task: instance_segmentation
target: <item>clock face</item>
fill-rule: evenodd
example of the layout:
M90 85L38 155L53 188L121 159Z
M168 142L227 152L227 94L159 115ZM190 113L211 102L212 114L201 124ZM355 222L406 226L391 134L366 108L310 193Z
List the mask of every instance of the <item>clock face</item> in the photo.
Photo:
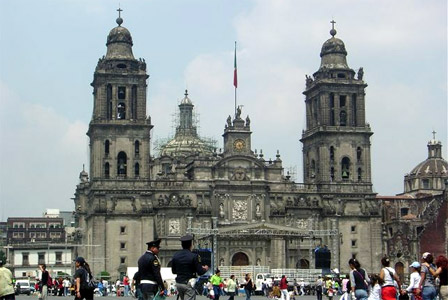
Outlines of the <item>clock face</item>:
M245 147L245 142L243 140L239 139L237 139L236 141L235 139L234 145L234 149L237 151L242 151Z

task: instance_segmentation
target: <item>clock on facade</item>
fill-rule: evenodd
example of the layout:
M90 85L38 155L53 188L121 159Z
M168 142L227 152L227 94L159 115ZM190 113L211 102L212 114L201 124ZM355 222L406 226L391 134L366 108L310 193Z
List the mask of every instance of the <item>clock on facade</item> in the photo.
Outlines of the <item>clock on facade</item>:
M234 149L237 151L241 151L245 148L245 144L244 140L238 139L234 141Z

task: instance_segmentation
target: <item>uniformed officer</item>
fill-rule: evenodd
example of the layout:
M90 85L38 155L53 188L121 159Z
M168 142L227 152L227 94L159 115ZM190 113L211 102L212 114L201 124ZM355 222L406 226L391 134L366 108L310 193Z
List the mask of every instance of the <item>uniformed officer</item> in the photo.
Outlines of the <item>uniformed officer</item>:
M186 235L180 238L183 250L176 252L173 257L172 262L172 273L177 274L176 281L176 285L179 296L181 300L196 300L196 293L194 289L195 281L194 279L199 275L203 275L208 269L208 265L202 266L201 259L199 255L191 252L193 245L193 237L190 235Z
M148 246L148 250L142 255L138 261L138 270L140 277L140 284L142 296L143 300L152 300L157 292L159 291L159 295L163 295L164 291L164 287L160 272L161 267L160 262L157 256L159 252L160 245L161 239L160 239L146 243Z

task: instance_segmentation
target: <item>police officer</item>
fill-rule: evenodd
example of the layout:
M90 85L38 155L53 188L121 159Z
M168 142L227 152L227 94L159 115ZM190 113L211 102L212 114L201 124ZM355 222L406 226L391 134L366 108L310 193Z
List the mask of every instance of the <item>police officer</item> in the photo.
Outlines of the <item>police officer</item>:
M191 252L193 245L193 237L190 235L186 235L180 238L183 250L176 252L173 257L172 262L172 273L177 274L176 281L176 285L179 296L181 300L196 300L196 293L194 289L195 282L194 278L198 275L203 275L208 269L208 265L202 266L201 259L199 255Z
M148 250L142 255L138 261L138 270L140 277L140 284L142 296L143 300L152 300L157 292L162 296L164 293L164 287L160 272L161 267L160 262L157 256L159 252L160 245L161 239L160 239L146 243L148 246Z

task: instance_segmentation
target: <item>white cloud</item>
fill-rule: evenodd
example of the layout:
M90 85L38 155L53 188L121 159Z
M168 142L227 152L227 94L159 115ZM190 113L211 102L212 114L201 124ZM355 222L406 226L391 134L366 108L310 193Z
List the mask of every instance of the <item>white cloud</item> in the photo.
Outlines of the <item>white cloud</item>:
M10 108L1 112L2 128L0 136L2 141L7 141L1 149L0 162L1 168L0 197L4 202L1 214L26 216L36 214L36 204L40 207L39 214L46 208L72 209L73 203L69 198L73 195L77 181L77 175L82 168L82 164L87 162L85 133L87 129L87 124L77 121L72 122L56 112L50 107L28 103L23 101L2 82L0 82L1 100L2 107Z

